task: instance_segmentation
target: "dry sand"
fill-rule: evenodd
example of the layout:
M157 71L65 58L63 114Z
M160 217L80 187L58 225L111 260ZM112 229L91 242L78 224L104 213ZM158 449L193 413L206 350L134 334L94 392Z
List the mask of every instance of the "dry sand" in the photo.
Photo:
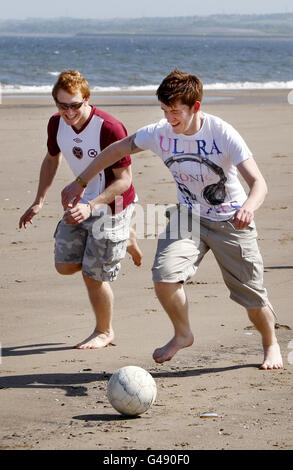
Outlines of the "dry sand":
M288 104L286 91L247 92L210 93L202 109L229 121L238 129L252 149L269 186L269 195L256 216L260 244L265 264L265 283L282 325L277 332L284 360L284 369L280 371L261 371L257 368L263 359L259 334L251 328L245 311L230 299L212 255L207 255L197 275L186 286L190 302L191 321L196 340L193 346L180 352L168 363L157 365L152 358L152 350L168 341L172 334L171 326L154 293L150 272L156 245L155 235L139 241L144 253L143 265L137 269L128 257L124 260L119 280L112 285L116 299L114 322L116 345L100 350L77 351L71 347L89 334L94 326L94 319L81 276L63 277L55 273L53 258L53 235L57 221L62 215L59 192L73 178L66 164L62 164L42 212L26 230L18 230L19 217L33 200L37 186L40 164L46 152L46 129L48 118L56 111L49 97L4 97L0 107L1 129L1 230L1 337L2 350L0 404L1 414L0 449L79 449L104 450L156 449L185 451L196 449L293 449L292 355L288 346L293 337L292 310L293 238L292 234L293 166L292 133L293 107ZM138 419L128 419L119 415L107 401L106 390L109 377L118 368L131 364L140 366L150 371L156 381L158 391L156 403ZM148 151L133 157L134 183L142 205L149 203L171 204L176 201L175 189L170 175L158 157ZM154 98L124 96L92 97L92 103L113 114L125 123L129 133L144 125L161 119L161 111ZM218 418L202 419L200 414L207 411L217 412Z

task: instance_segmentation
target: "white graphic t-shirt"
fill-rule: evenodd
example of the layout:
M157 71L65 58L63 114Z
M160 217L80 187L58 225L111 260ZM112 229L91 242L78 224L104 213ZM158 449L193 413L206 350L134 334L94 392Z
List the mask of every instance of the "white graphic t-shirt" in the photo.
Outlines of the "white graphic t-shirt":
M202 127L198 132L192 135L175 134L166 119L139 129L136 133L135 144L143 150L150 149L161 158L171 172L176 183L179 203L185 205L191 210L200 207L200 216L213 220L228 220L234 215L235 211L241 207L246 200L247 196L238 178L236 166L253 155L238 132L229 124L217 117L203 112L204 119Z

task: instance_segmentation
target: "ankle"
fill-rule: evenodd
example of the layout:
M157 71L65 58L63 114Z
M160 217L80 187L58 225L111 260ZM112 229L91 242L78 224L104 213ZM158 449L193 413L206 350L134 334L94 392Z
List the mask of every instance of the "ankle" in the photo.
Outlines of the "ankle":
M263 341L262 344L264 348L267 348L278 345L278 343L277 338L271 341Z
M103 335L103 334L107 336L110 336L114 334L114 332L112 328L107 328L103 329L96 327L94 330L94 334L99 335Z

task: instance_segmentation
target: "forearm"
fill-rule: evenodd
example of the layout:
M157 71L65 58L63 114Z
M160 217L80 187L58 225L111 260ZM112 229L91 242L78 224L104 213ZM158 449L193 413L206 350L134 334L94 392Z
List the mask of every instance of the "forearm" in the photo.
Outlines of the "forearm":
M131 166L126 167L112 168L114 180L100 195L88 202L88 204L77 204L67 210L64 216L66 223L73 225L81 222L91 216L96 216L105 205L109 207L112 202L116 202L115 197L122 195L130 186L132 181Z
M264 200L267 192L266 182L261 178L250 185L250 190L248 196L246 200L240 209L238 209L232 219L234 222L236 228L241 229L245 227L251 223L254 218L254 212L260 207Z
M83 172L79 175L83 182L87 183L96 175L101 171L106 168L112 165L121 159L129 154L135 153L141 150L134 143L135 134L134 135L113 143L103 150Z
M264 200L267 193L267 186L265 180L262 175L254 159L252 157L245 160L237 166L240 173L249 187L249 191L248 196L241 208L237 210L233 218L236 228L243 228L249 224L253 220L254 216L254 212L260 207Z
M131 182L132 181L128 182L121 180L115 180L112 184L105 189L101 194L89 202L92 208L93 208L97 205L108 205L115 201L115 197L122 195L130 186Z
M252 212L256 211L262 204L264 201L268 191L267 190L267 186L264 179L260 178L253 183L250 189L247 199L243 205L242 208L249 210Z
M46 156L42 163L40 171L39 182L36 196L34 202L36 204L43 205L45 197L48 191L51 186L54 179L59 166L61 157L48 158L48 156Z
M46 194L48 190L52 183L61 160L61 154L55 157L51 157L48 153L42 163L40 173L39 183L37 193L34 201L21 217L19 221L19 228L26 227L27 223L32 223L32 219L38 214L41 209L43 205Z

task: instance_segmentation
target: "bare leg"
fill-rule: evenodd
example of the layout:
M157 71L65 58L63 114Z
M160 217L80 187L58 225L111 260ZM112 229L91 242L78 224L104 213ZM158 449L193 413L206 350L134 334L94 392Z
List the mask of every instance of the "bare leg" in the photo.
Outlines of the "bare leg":
M76 273L77 272L81 271L82 265L79 263L55 263L55 267L58 273L62 275L71 275Z
M273 313L270 308L268 306L260 308L252 309L247 309L249 318L255 326L260 333L262 337L262 341L264 353L264 360L260 368L264 370L271 369L278 369L283 368L283 363L279 345L277 339L275 332L275 319Z
M75 346L78 349L95 349L102 348L110 344L114 338L114 332L112 328L112 316L114 299L112 290L110 286L107 282L103 282L97 281L83 274L83 276L96 319L96 325L95 329L91 335L83 341Z
M141 264L143 255L137 243L137 240L135 230L132 228L130 228L130 236L128 242L127 251L131 256L135 265L140 266Z
M190 328L188 313L188 303L183 286L182 284L176 283L170 283L154 282L155 290L158 298L161 304L167 313L174 327L175 334L173 338L164 346L155 350L153 354L154 360L158 363L162 363L169 360L181 349L193 345L194 338Z
M78 349L92 349L103 348L112 342L114 338L114 333L112 327L113 297L112 289L108 283L97 281L83 274L83 276L88 292L89 298L93 308L96 320L96 327L93 333L85 340L75 346ZM56 263L55 266L58 272L63 275L71 275L81 271L82 266L78 263Z

